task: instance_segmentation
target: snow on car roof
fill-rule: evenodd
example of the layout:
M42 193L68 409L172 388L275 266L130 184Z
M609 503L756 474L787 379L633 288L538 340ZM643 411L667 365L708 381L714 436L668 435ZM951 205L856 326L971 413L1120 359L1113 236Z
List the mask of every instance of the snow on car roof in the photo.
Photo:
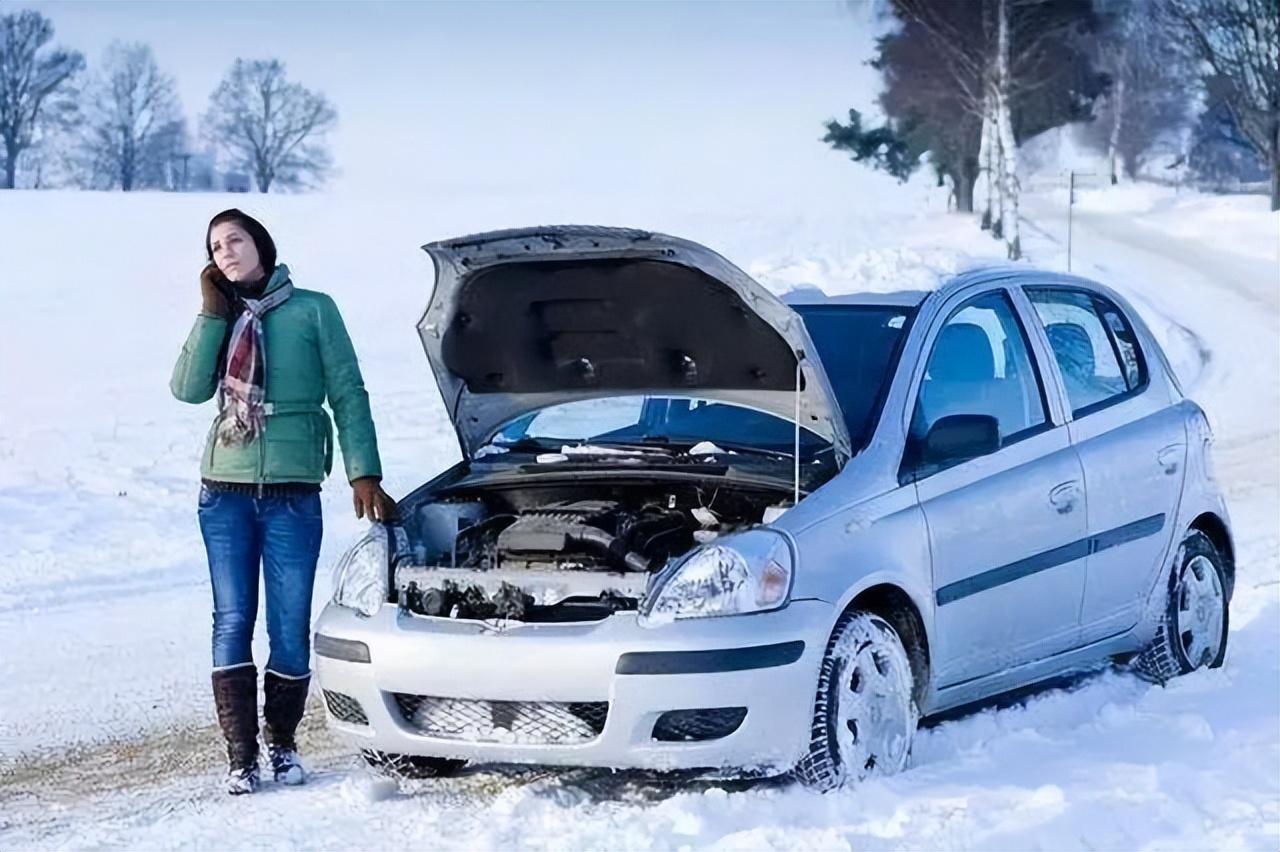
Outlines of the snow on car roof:
M759 262L751 266L751 274L790 305L829 304L917 306L932 293L962 277L968 279L986 274L998 275L1011 269L1026 273L1034 269L1023 264L1015 265L1001 258L979 257L952 250L923 250L896 248L865 251L846 261L800 259L787 259L778 263Z
M758 261L750 265L748 273L791 304L823 303L916 305L959 273L973 267L973 259L963 252L942 249L876 248L845 258L834 256L799 257L794 255Z
M854 293L843 295L831 296L816 287L803 286L783 293L780 297L786 304L795 306L820 304L837 305L878 305L912 307L919 305L930 293L922 290L905 290L886 293Z

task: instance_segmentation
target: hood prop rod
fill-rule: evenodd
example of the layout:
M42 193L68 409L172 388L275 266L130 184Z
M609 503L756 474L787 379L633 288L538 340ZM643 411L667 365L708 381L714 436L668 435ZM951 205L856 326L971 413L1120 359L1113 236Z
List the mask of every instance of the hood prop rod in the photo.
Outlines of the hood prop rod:
M802 363L805 357L802 349L797 351L794 405L794 422L793 465L794 472L793 481L793 507L799 504L800 492L800 422L802 371Z

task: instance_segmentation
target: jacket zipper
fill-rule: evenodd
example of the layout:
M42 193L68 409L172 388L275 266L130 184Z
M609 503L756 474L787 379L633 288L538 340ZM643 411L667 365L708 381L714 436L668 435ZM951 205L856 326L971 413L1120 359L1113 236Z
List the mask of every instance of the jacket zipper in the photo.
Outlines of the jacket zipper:
M265 446L268 417L263 416L262 429L258 437L259 447L258 473L256 478L258 482L257 495L260 500L263 496L263 481L265 477ZM266 392L267 378L265 352L263 358L263 406L269 405ZM265 316L262 321L262 337L265 346L266 332Z

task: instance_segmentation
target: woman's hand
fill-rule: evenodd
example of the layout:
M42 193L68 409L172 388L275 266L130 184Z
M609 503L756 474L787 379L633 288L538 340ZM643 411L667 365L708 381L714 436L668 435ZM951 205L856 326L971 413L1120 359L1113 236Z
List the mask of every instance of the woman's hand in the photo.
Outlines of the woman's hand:
M380 477L368 476L351 481L354 507L357 518L367 517L372 521L384 523L396 517L395 501L380 487Z
M202 312L218 316L226 317L230 312L229 302L217 284L222 278L222 274L214 263L209 262L200 273L200 285L202 300Z

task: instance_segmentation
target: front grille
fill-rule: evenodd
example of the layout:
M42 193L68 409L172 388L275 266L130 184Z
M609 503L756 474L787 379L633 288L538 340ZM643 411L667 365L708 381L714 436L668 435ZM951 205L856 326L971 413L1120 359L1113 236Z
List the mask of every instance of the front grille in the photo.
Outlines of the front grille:
M655 724L652 736L653 740L667 742L692 741L706 741L722 738L736 731L745 719L747 712L746 707L727 707L669 711L662 714Z
M548 702L492 701L435 697L394 693L393 697L405 721L423 734L437 738L485 742L544 744L577 744L595 739L603 730L608 712L608 702Z
M337 720L353 724L368 725L368 719L361 705L355 698L341 693L328 690L323 690L324 699L331 715Z

